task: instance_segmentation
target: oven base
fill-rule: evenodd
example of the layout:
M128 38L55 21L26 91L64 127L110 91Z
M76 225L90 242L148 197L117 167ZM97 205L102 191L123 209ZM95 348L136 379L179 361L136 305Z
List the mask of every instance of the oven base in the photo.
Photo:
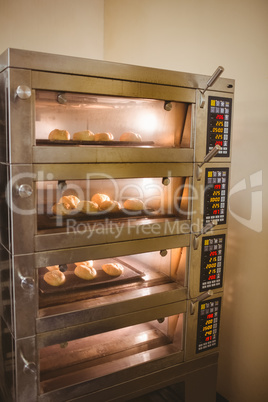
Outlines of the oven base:
M136 402L140 401L140 397L144 396L143 401L145 396L151 392L156 391L175 384L180 384L175 388L178 392L177 402L193 402L198 400L198 402L216 402L216 396L217 370L218 356L218 352L210 355L191 361L172 366L165 369L142 376L137 373L137 378L119 384L120 378L117 378L117 383L113 386L99 390L96 392L87 394L77 398L68 400L71 402L87 402L94 399L94 402L122 402L129 401ZM41 398L37 401L50 401L48 393L45 398Z

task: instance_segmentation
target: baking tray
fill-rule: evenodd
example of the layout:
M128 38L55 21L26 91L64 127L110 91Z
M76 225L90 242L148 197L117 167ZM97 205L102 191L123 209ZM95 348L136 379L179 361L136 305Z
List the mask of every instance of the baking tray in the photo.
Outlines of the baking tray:
M117 220L137 218L145 218L162 217L155 210L151 209L141 210L136 211L123 209L118 210L120 211L112 212L101 211L99 212L86 214L81 212L74 211L67 215L41 214L37 214L37 224L38 230L42 230L54 228L65 227L67 223L68 219L74 219L79 222L86 221L112 220Z
M139 142L135 141L118 141L114 140L110 141L85 141L63 140L57 140L53 141L42 139L37 139L36 142L36 146L40 146L67 145L67 146L82 145L93 146L97 145L108 146L153 146L155 142L151 141L143 141Z
M110 263L118 263L117 259L113 259L109 258L111 259L106 259L94 261L93 266L97 272L96 278L89 280L84 280L78 277L74 274L75 264L66 264L64 267L68 269L64 272L66 279L64 284L60 286L52 286L46 283L44 279L44 274L49 271L45 267L39 269L39 291L43 294L53 294L61 292L68 292L78 290L83 290L89 287L89 289L103 285L117 285L139 280L146 274L127 264L123 263L120 260L120 264L124 267L124 272L119 276L113 277L105 273L101 268L103 264Z

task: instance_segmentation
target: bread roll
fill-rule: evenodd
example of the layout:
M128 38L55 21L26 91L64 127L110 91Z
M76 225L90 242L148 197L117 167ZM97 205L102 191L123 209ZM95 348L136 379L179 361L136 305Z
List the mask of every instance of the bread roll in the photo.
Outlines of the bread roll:
M52 266L48 266L45 268L49 271L59 270L59 265L56 265Z
M54 271L50 271L45 274L44 277L45 282L52 286L58 286L62 285L65 281L66 279L64 274L59 270L52 270Z
M64 206L65 205L61 203L57 203L52 206L52 213L55 215L59 215L63 216L68 215L72 212L72 209L68 209Z
M108 202L110 199L111 198L107 195L98 193L92 196L91 201L94 202L95 202L99 207L102 202L107 200Z
M142 139L140 135L136 133L130 132L125 132L127 133L123 133L120 137L120 141L126 141L137 142L141 142Z
M89 261L76 262L75 264L76 266L83 265L90 267L93 267L93 260L87 260Z
M67 130L63 130L55 129L54 130L50 132L49 137L48 137L50 141L61 140L70 140L70 134Z
M116 212L120 210L121 208L121 204L120 206L119 202L110 200L105 200L107 201L104 201L100 204L99 209L102 211L112 212Z
M73 195L67 195L69 196L64 196L60 198L59 203L62 203L66 209L73 209L77 208L78 205L80 201L79 198Z
M95 134L95 141L112 141L114 139L113 134L109 133L111 132L107 132L105 133L99 133Z
M92 201L80 201L77 207L77 209L86 214L93 213L99 212L98 211L98 204Z
M124 268L121 264L117 263L110 263L102 265L102 268L105 273L111 276L119 276L124 272Z
M96 270L92 267L86 266L88 265L83 265L81 264L76 267L74 271L75 275L82 279L86 280L90 280L94 279L97 275L97 274Z
M95 139L94 133L89 130L83 130L85 131L80 131L73 134L73 140L76 141L94 141Z
M144 209L144 205L143 201L142 201L138 199L132 198L133 199L129 199L124 202L124 208L126 209L135 211L142 210Z

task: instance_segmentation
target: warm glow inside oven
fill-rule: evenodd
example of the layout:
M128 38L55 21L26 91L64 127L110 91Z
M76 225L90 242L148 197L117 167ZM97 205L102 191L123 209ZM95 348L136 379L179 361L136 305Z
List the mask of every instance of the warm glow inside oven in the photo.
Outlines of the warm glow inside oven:
M49 231L57 229L62 229L72 231L76 230L85 231L89 229L90 223L98 221L106 223L116 221L118 225L136 221L141 223L145 220L164 219L188 219L189 178L184 177L156 178L114 179L107 174L103 174L104 179L94 179L94 174L88 173L88 180L68 181L51 181L37 182L37 231ZM100 202L95 200L96 194L102 194L109 198L110 204ZM75 203L68 205L68 199L61 198L75 196ZM84 200L93 204L87 204L91 209L82 208ZM128 200L134 200L134 205L129 205Z
M39 296L39 316L40 318L52 315L74 311L78 309L82 310L87 307L91 306L90 299L94 308L94 301L98 300L97 306L107 303L107 296L109 296L109 303L114 303L118 302L118 295L122 296L124 293L129 300L141 298L151 294L153 288L166 284L177 283L177 286L182 288L185 284L186 280L186 269L188 258L188 247L182 247L173 249L156 251L110 258L91 260L87 262L96 270L96 277L89 279L85 279L77 276L76 266L84 261L58 261L58 265L50 267L43 267L38 269ZM46 281L46 274L53 269L60 270L64 276L64 282L58 286L54 286ZM120 264L123 272L117 276L112 276L103 270L104 264Z
M179 314L167 317L159 317L159 319L90 336L44 347L40 349L39 357L40 369L40 392L45 393L94 379L125 370L138 365L152 362L157 359L166 358L175 353L181 352L183 348L183 327L184 313Z
M191 105L183 102L171 102L162 100L121 97L117 96L91 95L87 94L36 90L35 102L35 135L36 145L51 145L55 144L68 145L99 145L167 147L190 148L191 126ZM113 140L108 142L92 140L80 142L73 138L73 134L85 130L89 130L94 134L110 132L113 136ZM49 133L55 129L67 130L70 135L69 140L49 141ZM140 134L140 141L122 140L121 135L127 132Z

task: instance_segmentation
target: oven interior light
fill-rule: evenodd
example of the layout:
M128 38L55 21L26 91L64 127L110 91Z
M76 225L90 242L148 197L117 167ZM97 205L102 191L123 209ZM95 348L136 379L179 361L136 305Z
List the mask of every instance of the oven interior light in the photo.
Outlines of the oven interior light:
M138 340L140 342L144 342L148 341L148 334L146 333L141 333L140 335L139 333Z
M147 112L140 114L138 117L139 130L142 132L147 132L152 133L157 129L158 125L158 120L156 114L151 112Z

